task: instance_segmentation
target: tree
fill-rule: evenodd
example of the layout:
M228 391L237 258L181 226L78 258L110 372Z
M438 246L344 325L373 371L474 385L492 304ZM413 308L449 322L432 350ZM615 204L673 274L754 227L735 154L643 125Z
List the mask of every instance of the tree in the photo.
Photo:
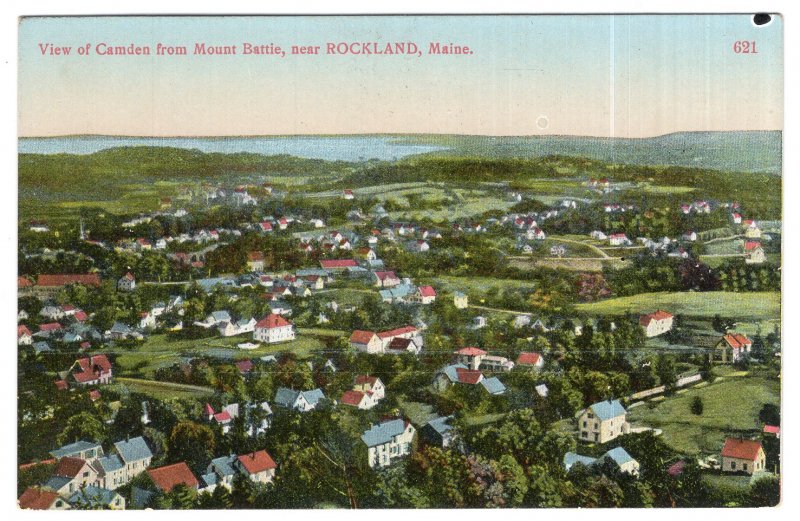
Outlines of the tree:
M690 406L690 410L692 414L699 416L703 414L704 406L701 396L695 396L692 400Z
M205 463L212 458L216 444L214 433L209 427L187 420L181 420L175 425L170 435L168 452L169 460L173 462L185 461L192 469L201 469Z
M669 390L674 385L677 379L677 375L674 358L662 353L658 357L656 367L656 372L662 385L666 386Z
M758 507L775 506L780 502L781 488L779 479L774 476L765 476L757 480L752 484L748 495L748 499L751 506Z
M89 412L85 411L77 414L69 418L64 428L57 438L58 444L63 445L77 441L82 440L92 441L100 443L104 441L106 437L105 423Z
M768 403L763 406L759 412L759 419L762 423L775 426L780 426L780 409L778 405Z

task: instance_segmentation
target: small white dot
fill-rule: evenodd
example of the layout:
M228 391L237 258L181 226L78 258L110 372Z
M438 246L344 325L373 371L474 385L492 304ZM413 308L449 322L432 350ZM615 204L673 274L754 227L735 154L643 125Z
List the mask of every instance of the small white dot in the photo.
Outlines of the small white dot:
M537 127L541 130L543 130L547 128L549 124L549 120L546 116L542 115L537 118L536 123Z

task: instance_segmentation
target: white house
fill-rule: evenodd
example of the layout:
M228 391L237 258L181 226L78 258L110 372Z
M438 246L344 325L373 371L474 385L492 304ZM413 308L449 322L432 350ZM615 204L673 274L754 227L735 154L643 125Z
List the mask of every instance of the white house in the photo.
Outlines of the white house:
M123 291L131 291L135 289L136 285L136 281L134 276L128 271L125 275L118 280L117 285L118 290Z
M674 316L672 314L662 310L658 310L655 312L647 314L641 316L639 322L641 326L645 329L645 333L647 337L654 337L666 333L672 329Z
M273 343L285 341L294 340L295 336L293 325L279 314L273 313L255 324L253 340L268 343Z
M368 449L368 464L373 468L379 468L388 467L396 460L411 453L412 445L416 430L410 422L402 419L393 419L372 425L369 430L365 431L361 437Z
M606 400L591 405L582 412L578 418L579 437L581 440L600 443L605 443L621 435L630 432L630 426L626 420L627 412L618 400Z
M609 244L613 246L627 246L631 244L631 242L624 233L616 233L609 236Z

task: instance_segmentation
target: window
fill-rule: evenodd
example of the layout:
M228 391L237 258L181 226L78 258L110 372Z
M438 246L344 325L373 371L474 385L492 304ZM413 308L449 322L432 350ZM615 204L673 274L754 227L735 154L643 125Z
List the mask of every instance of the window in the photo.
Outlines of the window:
M743 469L744 471L748 471L748 464L746 463L743 464Z
M585 421L583 423L583 427L585 428L587 427L587 423L589 422Z
M733 460L731 463L731 469L735 469L736 468L736 464Z

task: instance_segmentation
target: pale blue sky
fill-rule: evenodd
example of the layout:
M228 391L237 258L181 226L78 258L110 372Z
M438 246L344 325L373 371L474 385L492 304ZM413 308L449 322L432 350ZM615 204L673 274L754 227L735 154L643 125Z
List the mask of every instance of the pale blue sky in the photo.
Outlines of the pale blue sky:
M776 18L767 28L754 28L748 15L574 16L348 17L179 17L29 18L20 22L19 135L107 134L128 135L251 135L339 133L446 133L504 135L559 134L638 137L688 130L754 130L783 128L782 20ZM157 42L188 46L190 54L196 41L211 44L276 43L288 50L291 44L324 45L330 41L410 41L419 44L423 57L306 56L282 58L250 56L181 57L129 56L77 56L75 48L83 44L149 45L154 53ZM433 56L425 54L431 41L469 45L475 52L469 56ZM41 56L39 42L74 47L69 57ZM758 55L735 54L731 47L736 40L756 40Z

